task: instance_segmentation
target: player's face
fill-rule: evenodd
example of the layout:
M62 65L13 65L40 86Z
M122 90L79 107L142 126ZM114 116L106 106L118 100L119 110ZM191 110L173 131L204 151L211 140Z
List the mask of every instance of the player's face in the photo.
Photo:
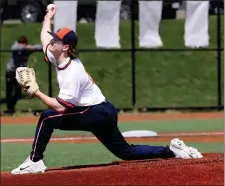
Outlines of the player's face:
M60 55L63 51L63 42L59 40L53 38L50 42L49 49L53 54Z

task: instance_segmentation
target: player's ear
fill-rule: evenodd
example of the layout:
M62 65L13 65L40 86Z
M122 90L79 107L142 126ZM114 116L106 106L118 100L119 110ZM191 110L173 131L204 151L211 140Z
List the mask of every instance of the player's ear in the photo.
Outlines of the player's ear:
M69 45L63 45L63 51L68 51L69 47Z

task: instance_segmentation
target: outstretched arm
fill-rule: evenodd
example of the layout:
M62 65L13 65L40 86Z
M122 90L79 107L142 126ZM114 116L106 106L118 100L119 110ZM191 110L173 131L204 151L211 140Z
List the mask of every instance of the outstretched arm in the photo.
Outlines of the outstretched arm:
M19 50L25 50L27 46L28 45L23 44L19 44L16 40L16 42L14 42L11 48L12 51Z
M42 45L38 44L34 45L26 44L28 45L24 44L19 44L16 40L16 43L15 41L11 48L12 51L23 50L24 50L28 51L33 52L36 50L38 50L42 49Z
M40 37L43 48L44 53L45 51L47 46L52 38L52 36L46 31L50 31L51 33L51 21L56 11L55 7L53 7L49 10L47 8L46 12L46 15L45 15L43 23Z
M26 46L26 50L27 50L31 53L36 51L39 50L40 50L44 47L40 44L36 44L34 45L28 45Z
M66 111L66 108L58 102L56 98L52 98L48 96L41 92L42 91L37 90L34 95L40 99L42 101L48 106L56 111L60 113L62 113Z

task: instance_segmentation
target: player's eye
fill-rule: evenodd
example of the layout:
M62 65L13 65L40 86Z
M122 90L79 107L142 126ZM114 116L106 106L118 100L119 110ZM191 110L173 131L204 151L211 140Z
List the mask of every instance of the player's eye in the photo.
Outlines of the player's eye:
M54 39L50 40L50 44L53 45L54 44L54 40L52 40Z

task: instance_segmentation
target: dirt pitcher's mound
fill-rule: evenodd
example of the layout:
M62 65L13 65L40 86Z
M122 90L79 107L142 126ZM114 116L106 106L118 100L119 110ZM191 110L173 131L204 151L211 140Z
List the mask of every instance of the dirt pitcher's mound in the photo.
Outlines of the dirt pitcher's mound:
M45 174L22 175L12 175L8 173L1 173L2 185L43 185L151 185L158 185L156 184L165 185L223 185L224 181L223 179L224 167L224 158L223 154L203 154L205 158L199 159L189 159L191 160L173 159L163 160L159 159L140 161L125 161L113 162L108 164L84 166L65 167L57 169L49 169Z

